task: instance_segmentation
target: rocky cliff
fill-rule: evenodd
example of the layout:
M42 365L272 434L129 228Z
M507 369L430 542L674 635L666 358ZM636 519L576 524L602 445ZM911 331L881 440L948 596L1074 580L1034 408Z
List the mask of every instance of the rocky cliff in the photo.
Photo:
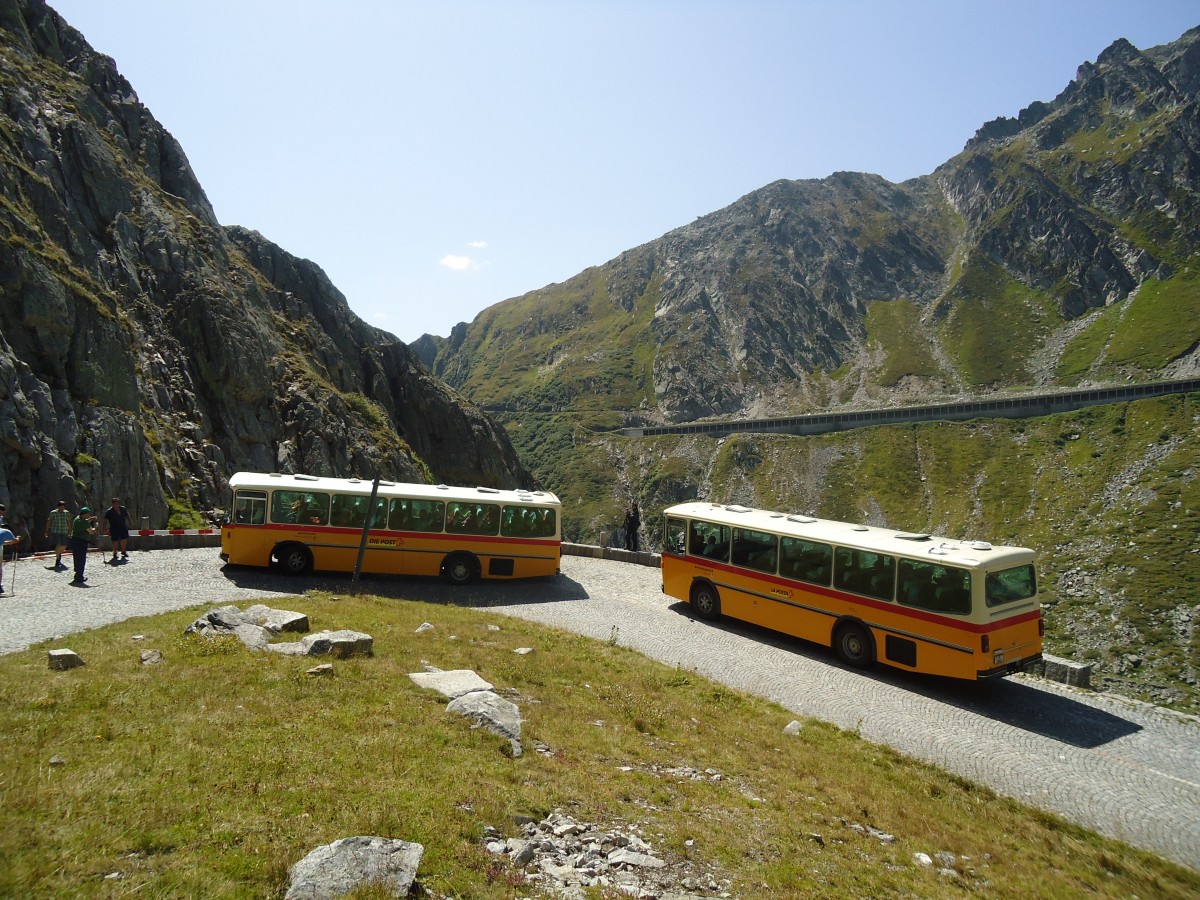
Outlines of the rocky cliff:
M531 483L501 428L439 380L395 337L359 321L317 264L291 256L252 230L221 227L179 144L155 120L114 65L40 0L0 0L0 235L0 491L13 515L22 511L40 521L57 498L104 507L113 494L156 527L218 510L229 473L244 469L514 486Z

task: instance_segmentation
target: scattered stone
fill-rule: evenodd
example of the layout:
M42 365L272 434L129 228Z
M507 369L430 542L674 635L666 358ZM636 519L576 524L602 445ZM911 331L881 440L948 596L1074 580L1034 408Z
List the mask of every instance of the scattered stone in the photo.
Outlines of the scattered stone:
M161 651L154 649L141 650L140 657L140 665L158 665L164 663L164 657Z
M299 642L264 645L266 650L291 656L318 656L329 655L341 660L356 656L373 657L373 638L367 634L350 630L324 631L306 636Z
M493 690L493 685L480 677L472 670L456 670L412 673L408 677L420 687L437 691L447 698L452 700L467 693Z
M422 844L373 836L359 836L341 839L313 850L289 869L290 882L284 900L332 900L365 885L383 885L395 897L408 897L424 852Z
M434 629L434 625L430 623L426 622L423 623L415 629L414 633L418 634Z
M800 722L793 720L784 728L784 733L793 736L800 734L803 727Z
M54 766L58 766L65 765L65 760L61 757L55 754L49 761L49 765Z
M923 852L917 852L913 854L913 860L916 865L924 867L931 867L933 864L933 859L927 854Z
M49 660L49 668L53 670L66 670L85 665L84 661L72 650L65 648L50 650L48 654Z
M498 632L501 630L500 626L493 624L487 624L487 630L491 632Z
M626 865L647 868L661 868L667 865L664 861L648 854L641 853L624 848L618 848L609 853L607 859L610 865Z
M138 635L134 635L131 639L136 642L141 641L145 639L144 635L139 634Z
M817 833L808 833L808 838L818 844L819 846L824 847L825 843L823 836Z
M332 664L326 663L317 666L307 670L305 674L312 677L330 677L334 675L334 669Z
M448 704L447 711L470 717L474 722L476 727L482 727L499 736L509 740L513 757L520 757L523 752L520 741L522 721L519 707L489 690L481 690L459 695Z
M514 649L513 653L520 655L527 655L534 652L534 648L526 647L522 647Z
M580 822L557 810L538 823L521 816L521 838L504 839L491 827L485 829L484 846L486 850L506 860L514 869L523 870L525 883L538 896L565 898L582 898L588 889L597 889L604 895L664 900L699 900L696 888L716 893L723 889L712 873L696 872L694 863L687 859L670 862L658 856L633 826L606 830L593 823Z
M262 649L268 646L270 641L284 631L295 632L306 632L310 629L307 616L299 612L273 609L262 604L255 604L243 611L232 605L213 609L184 629L186 634L197 634L209 637L234 635L249 649Z
M495 734L509 740L511 755L516 758L523 754L520 738L522 720L519 708L513 703L499 696L494 687L471 670L454 670L444 671L433 669L433 671L410 673L409 678L420 687L435 690L451 700L446 711L466 716L474 720L474 727L483 727Z

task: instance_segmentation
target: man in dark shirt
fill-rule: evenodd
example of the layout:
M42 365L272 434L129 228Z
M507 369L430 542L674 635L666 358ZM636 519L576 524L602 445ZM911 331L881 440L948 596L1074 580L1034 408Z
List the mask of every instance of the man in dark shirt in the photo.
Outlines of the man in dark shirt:
M127 545L129 534L129 514L126 508L122 506L119 497L113 497L110 508L105 511L105 533L110 536L112 547L112 557L109 564L117 565L118 561L118 552L120 552L122 560L128 560Z

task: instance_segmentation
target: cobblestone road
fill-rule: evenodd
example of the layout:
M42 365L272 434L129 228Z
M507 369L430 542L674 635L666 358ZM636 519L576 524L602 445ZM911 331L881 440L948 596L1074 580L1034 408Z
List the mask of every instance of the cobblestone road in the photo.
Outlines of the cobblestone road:
M687 607L663 596L657 569L600 559L564 556L562 577L525 582L483 583L454 591L434 579L367 579L363 590L387 596L475 605L604 640L612 638L655 659L771 699L793 713L828 721L1025 802L1200 870L1200 720L1109 695L1095 694L1024 676L986 685L952 683L884 670L864 673L842 667L828 650L727 621L716 625L692 620ZM134 617L202 604L273 602L314 587L345 592L349 578L329 575L290 579L260 570L223 568L213 549L134 552L129 563L112 569L95 556L88 564L88 587L69 587L70 572L47 571L45 559L5 564L5 587L16 589L0 600L0 653L12 653L34 643Z

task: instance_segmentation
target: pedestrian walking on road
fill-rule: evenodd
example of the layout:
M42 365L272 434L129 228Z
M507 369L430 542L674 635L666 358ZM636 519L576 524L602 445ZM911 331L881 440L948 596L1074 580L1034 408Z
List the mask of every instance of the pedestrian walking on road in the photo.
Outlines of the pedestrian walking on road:
M130 517L126 508L121 505L120 498L113 496L110 508L105 511L105 534L109 536L112 544L112 557L110 561L112 565L118 564L118 550L123 561L128 561L127 545L130 529Z
M55 548L56 559L53 569L57 571L66 568L62 560L71 531L72 517L67 508L66 500L59 500L56 508L49 515L43 535L51 540Z
M85 506L80 509L78 514L72 522L69 546L73 556L74 570L74 578L71 583L77 585L83 585L87 580L84 573L87 555L91 540L97 529L97 517L92 514L90 508Z

